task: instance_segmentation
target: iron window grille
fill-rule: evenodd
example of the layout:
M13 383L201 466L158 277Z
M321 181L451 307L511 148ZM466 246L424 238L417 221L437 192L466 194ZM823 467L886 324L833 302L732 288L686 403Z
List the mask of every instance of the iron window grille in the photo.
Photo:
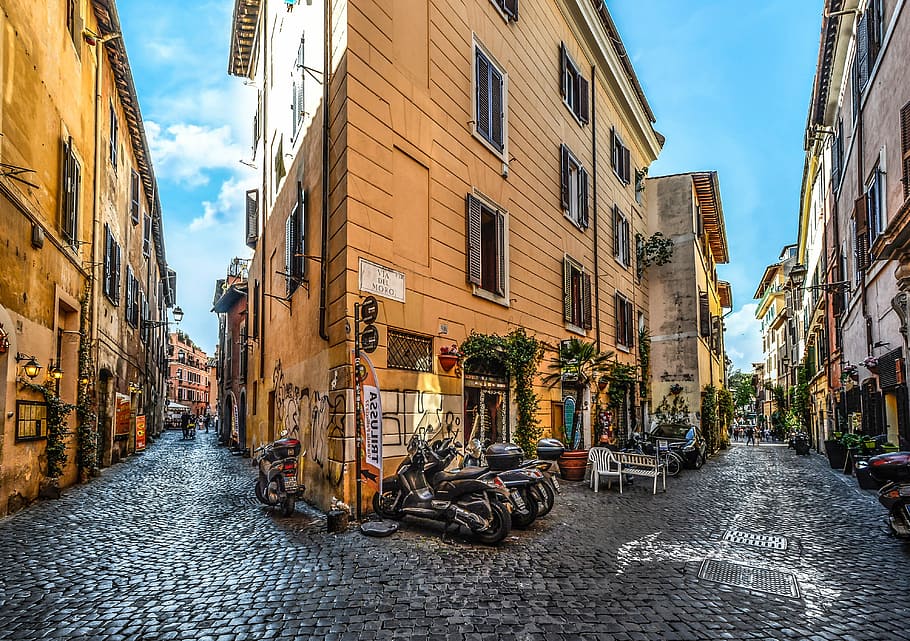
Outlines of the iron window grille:
M16 405L16 440L31 440L45 438L46 436L47 406L44 402L17 400Z
M387 343L388 367L413 371L432 372L432 338L421 335L389 329Z

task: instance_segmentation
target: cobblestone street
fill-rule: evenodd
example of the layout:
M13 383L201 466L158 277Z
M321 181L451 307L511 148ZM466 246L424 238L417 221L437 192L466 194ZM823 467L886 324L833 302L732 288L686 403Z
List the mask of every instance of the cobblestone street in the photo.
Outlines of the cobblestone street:
M888 536L874 493L857 489L856 480L829 469L823 456L799 457L785 447L738 445L711 460L702 470L686 470L655 497L641 480L620 496L615 488L595 494L582 484L566 484L553 512L493 549L460 540L445 544L433 526L408 521L393 538L365 538L353 527L343 534L326 534L324 517L300 503L297 515L283 519L254 501L250 460L232 457L207 433L190 442L171 431L144 453L105 471L102 477L0 521L0 639L58 638L109 641L132 639L398 639L744 639L877 640L910 638L907 604L910 593L910 546ZM775 535L774 547L760 547L749 534ZM733 531L744 532L739 541L723 539Z

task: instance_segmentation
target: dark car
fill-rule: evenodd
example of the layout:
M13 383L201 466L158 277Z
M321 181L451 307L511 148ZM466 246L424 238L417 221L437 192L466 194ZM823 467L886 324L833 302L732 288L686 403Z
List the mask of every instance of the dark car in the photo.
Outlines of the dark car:
M687 466L697 468L702 466L706 458L707 445L698 428L690 424L664 424L656 426L648 435L653 440L666 440L671 450L681 454Z

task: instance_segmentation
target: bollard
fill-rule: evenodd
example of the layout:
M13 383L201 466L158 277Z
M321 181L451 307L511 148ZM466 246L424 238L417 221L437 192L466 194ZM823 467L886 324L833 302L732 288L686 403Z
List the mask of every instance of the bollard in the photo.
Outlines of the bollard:
M347 529L349 522L349 516L347 511L338 509L327 511L327 531L331 533L342 532Z

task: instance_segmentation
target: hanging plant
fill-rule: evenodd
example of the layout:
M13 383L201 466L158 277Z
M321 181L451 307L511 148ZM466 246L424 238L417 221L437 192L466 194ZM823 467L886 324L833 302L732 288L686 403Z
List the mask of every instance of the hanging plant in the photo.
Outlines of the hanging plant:
M709 453L715 451L720 443L717 434L717 411L718 407L717 390L713 385L706 385L702 390L701 407L702 431L706 441Z
M606 365L606 373L602 376L608 382L608 405L612 408L617 409L621 407L627 397L627 393L631 391L637 381L638 366L625 364L615 361Z
M642 328L639 332L638 351L639 349L639 362L641 377L640 386L642 399L646 399L650 397L650 361L651 343L650 334L647 328Z
M641 277L647 267L653 264L660 266L669 263L672 259L674 244L672 240L659 231L648 237L638 233L636 235L636 250L638 270L638 276Z
M63 472L63 467L68 459L65 450L64 437L68 433L66 417L68 413L76 406L62 401L51 384L39 385L20 379L20 384L26 388L43 395L46 406L46 418L47 426L46 443L47 477L51 479L57 479Z
M98 444L97 415L89 383L95 374L91 354L91 341L89 337L89 303L92 284L90 279L81 303L80 339L78 357L78 385L76 409L77 427L77 463L80 480L84 481L98 472Z

